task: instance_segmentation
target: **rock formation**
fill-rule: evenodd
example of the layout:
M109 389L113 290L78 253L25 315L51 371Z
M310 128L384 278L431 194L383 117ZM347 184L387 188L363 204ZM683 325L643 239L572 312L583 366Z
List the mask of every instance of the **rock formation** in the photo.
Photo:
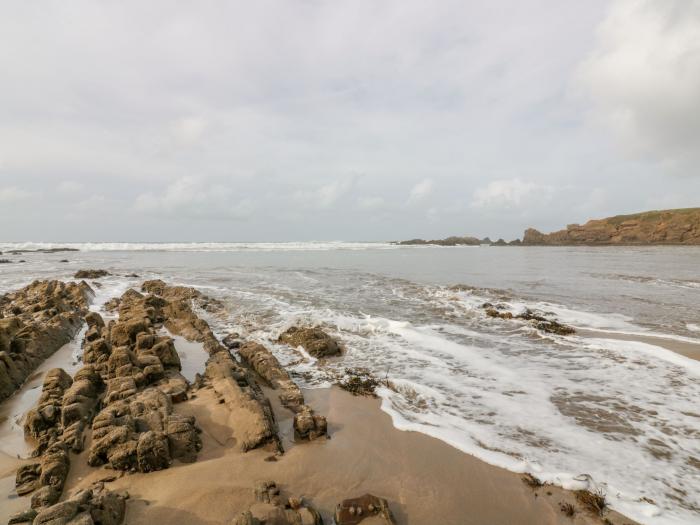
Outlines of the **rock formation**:
M293 347L303 347L312 357L321 358L336 356L341 354L341 348L337 341L327 334L321 329L317 327L308 328L292 327L280 335L279 341L287 344Z
M524 232L523 245L640 245L663 244L685 244L696 245L700 244L700 208L652 211L629 215L622 215L596 220L590 220L585 225L569 224L566 229L551 233L545 234L531 228Z
M230 412L234 436L243 452L252 449L268 444L273 444L281 452L281 445L279 441L275 419L269 402L248 371L239 365L225 348L211 355L207 362L203 385L211 387L216 393Z
M234 437L244 451L260 447L268 444L281 451L281 446L277 432L277 427L271 406L251 372L238 364L228 349L219 342L207 322L194 313L192 304L210 312L216 312L222 307L216 300L206 297L198 291L192 288L177 286L169 286L161 280L145 281L142 290L152 293L149 297L152 303L162 301L159 313L165 325L171 333L182 336L191 341L202 342L205 350L210 356L207 361L204 375L200 377L201 386L213 389L231 413Z
M9 524L31 523L35 525L119 525L123 521L125 513L125 501L129 496L117 493L105 489L104 484L99 482L94 484L88 489L79 491L74 495L62 502L40 507L32 508L17 514L10 519Z
M301 390L282 367L277 359L269 350L259 343L249 342L239 348L239 355L273 388L279 391L279 397L282 405L291 410L295 414L293 423L295 435L298 439L305 439L312 440L327 435L327 422L325 417L315 414L311 407L305 404Z
M300 498L289 498L285 501L282 497L279 489L274 481L266 481L258 484L255 489L256 504L233 520L232 525L323 525L323 521L320 515L313 507L309 506Z
M87 270L79 270L74 274L74 278L79 279L98 279L102 277L109 276L110 274L108 271L100 269L89 269Z
M172 461L195 462L202 445L195 419L177 410L177 403L186 403L191 395L216 401L229 412L231 436L241 452L260 447L282 452L273 410L258 381L276 390L283 406L293 412L296 439L309 440L326 435L327 421L305 404L303 393L268 348L255 342L242 343L236 333L226 341L238 349L243 365L217 339L207 322L196 314L198 307L217 314L222 305L190 288L169 286L161 281L147 281L140 292L130 289L110 305L119 318L108 322L95 312L85 314L86 328L83 343L83 366L72 376L58 368L46 372L39 400L24 418L24 434L35 442L34 460L17 469L15 483L17 495L30 497L30 507L12 517L10 523L32 523L36 525L118 525L125 520L127 495L106 490L103 481L65 496L70 466L80 462L126 472L146 473L171 467ZM235 518L231 525L323 525L321 515L301 498L283 498L275 482L265 481L255 487L255 504ZM385 500L368 495L339 504L336 516L342 524L358 523L367 516L390 525L394 522ZM165 326L171 332L200 343L209 355L204 372L190 385L180 373L180 359ZM338 342L318 328L292 328L280 338L320 358L340 353ZM11 308L13 301L4 301L3 307Z
M334 517L336 525L355 525L360 523L367 518L373 518L372 523L388 525L395 525L396 522L386 500L370 494L366 494L360 497L344 500L337 506Z
M490 303L484 303L482 307L488 317L510 320L515 319L529 321L531 325L537 329L547 333L551 333L559 335L570 335L576 333L573 327L563 324L556 320L547 317L539 313L534 312L527 307L522 313L514 314L509 311L505 310L503 305L493 305Z
M460 246L464 245L471 246L477 246L481 244L490 244L490 239L481 240L475 237L469 236L451 236L446 238L434 240L414 239L396 242L395 244L402 245L428 245L451 246Z
M10 396L26 379L38 365L62 346L70 341L80 329L82 319L94 294L87 283L66 283L59 281L36 281L19 290L0 297L0 401Z
M18 495L32 494L31 507L39 512L35 524L59 500L69 469L71 452L79 453L84 449L85 432L92 432L87 460L90 466L106 465L116 470L147 472L168 468L173 460L193 462L202 444L193 417L186 417L174 412L173 404L187 399L188 382L180 373L180 361L171 338L157 334L158 327L164 320L163 311L168 302L157 296L146 296L130 289L119 300L119 319L106 324L99 314L92 312L85 317L88 324L83 343L83 367L71 378L63 369L53 369L46 374L41 395L35 407L26 414L24 426L25 435L38 443L34 454L40 457L39 461L21 467L17 472L16 483Z

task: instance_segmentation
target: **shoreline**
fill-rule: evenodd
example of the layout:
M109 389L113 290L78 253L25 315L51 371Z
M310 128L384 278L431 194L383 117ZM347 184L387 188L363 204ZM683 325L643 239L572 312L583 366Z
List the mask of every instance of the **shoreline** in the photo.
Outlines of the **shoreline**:
M195 525L229 524L242 510L254 504L253 487L258 481L275 480L286 496L302 496L321 512L325 523L330 523L335 505L345 498L370 493L386 498L399 525L444 525L519 524L584 525L602 523L601 519L580 509L571 519L560 510L562 504L578 505L573 492L549 485L531 489L523 480L521 475L490 465L439 440L418 432L397 430L393 425L390 416L381 410L379 399L356 397L336 387L303 391L313 409L327 414L330 439L308 443L292 443L291 416L274 396L270 396L286 450L276 461L266 461L271 452L262 449L240 452L231 437L227 413L210 390L202 389L189 402L176 405L178 413L195 416L202 430L203 447L196 462L188 464L177 462L168 469L146 474L124 474L111 470L90 468L82 461L73 460L65 491L67 495L96 481L117 476L116 480L105 483L108 489L129 492L125 523L136 525L173 522ZM13 486L14 468L21 462L6 457L0 464L0 487ZM15 498L0 505L0 520L27 505L29 498ZM630 524L635 522L611 510L604 515L613 525Z
M577 335L587 338L610 339L623 341L640 342L662 348L696 361L700 361L700 343L695 343L658 335L630 334L602 330L582 329L576 328Z
M105 468L97 469L86 467L85 452L73 457L62 500L106 477L109 490L127 490L133 498L127 504L127 523L135 524L178 520L182 523L202 524L229 523L243 510L255 504L252 494L256 483L269 479L276 481L286 496L306 495L328 523L337 504L344 499L370 492L387 499L400 524L536 523L569 524L601 523L600 518L580 509L572 519L563 513L562 504L578 508L575 493L551 485L531 486L523 481L523 476L492 465L426 433L395 429L391 416L380 408L380 399L354 397L339 388L303 390L309 404L316 412L327 415L330 438L304 444L293 441L292 413L280 404L277 392L263 386L264 393L271 403L279 429L278 435L287 452L272 461L269 448L242 453L234 438L236 426L210 386L193 386L191 400L174 405L176 414L195 417L202 432L204 447L196 462L185 464L175 460L171 468L147 474L126 474ZM0 406L0 419L17 410L12 405L27 409L28 398L38 394L44 373L51 366L62 366L67 369L78 364L66 361L78 348L82 332L41 365L27 383L11 398ZM14 457L4 446L0 453L0 520L28 506L29 498L14 497L14 470L26 461ZM650 343L678 353L700 350L700 346L662 337L579 329L582 337L613 338ZM192 352L204 351L203 347L163 328L165 334L173 339L184 365L193 358L191 374L203 365ZM0 433L4 445L25 446L22 436ZM633 523L630 519L610 510L604 517L615 525ZM228 516L222 521L220 513L210 514L212 508L222 509L220 499L225 499ZM189 513L186 521L181 521L184 513ZM258 384L266 382L256 375Z

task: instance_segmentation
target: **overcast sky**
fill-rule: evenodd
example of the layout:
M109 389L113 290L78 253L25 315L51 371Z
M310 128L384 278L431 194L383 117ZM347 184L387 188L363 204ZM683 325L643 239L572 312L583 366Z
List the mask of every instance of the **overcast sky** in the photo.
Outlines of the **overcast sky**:
M122 1L7 1L1 2L0 43L0 241L187 241L378 240L470 234L512 239L529 226L550 230L594 217L661 208L700 206L700 3L696 0L436 0Z

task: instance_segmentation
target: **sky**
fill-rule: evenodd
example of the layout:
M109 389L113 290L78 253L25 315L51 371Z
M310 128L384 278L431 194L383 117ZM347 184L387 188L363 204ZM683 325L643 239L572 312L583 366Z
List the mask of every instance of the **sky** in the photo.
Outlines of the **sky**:
M0 30L0 241L225 241L386 240L471 235L514 239L529 225L547 232L592 218L653 209L700 206L700 3L696 0L392 0L120 1L42 1L3 0Z

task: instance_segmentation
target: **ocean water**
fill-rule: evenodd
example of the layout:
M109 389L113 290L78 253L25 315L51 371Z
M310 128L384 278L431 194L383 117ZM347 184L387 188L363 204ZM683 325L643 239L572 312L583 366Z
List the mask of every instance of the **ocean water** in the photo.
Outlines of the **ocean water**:
M95 306L150 277L196 287L226 304L226 316L208 319L219 335L233 330L268 345L306 387L324 387L347 368L362 367L389 381L379 392L383 407L398 428L426 433L488 462L518 472L527 472L568 488L602 489L614 508L645 524L687 524L700 522L700 362L667 349L682 344L686 354L700 356L700 247L585 248L501 247L398 247L387 243L80 244L78 252L6 254L2 257L26 262L0 265L0 293L24 285L36 278L70 278L78 268L105 268L114 274L101 280ZM343 358L324 364L274 341L284 329L298 323L322 325L347 348ZM487 302L516 313L529 307L580 329L574 336L543 334L524 321L488 318L482 305ZM49 244L0 244L0 251L55 247Z

